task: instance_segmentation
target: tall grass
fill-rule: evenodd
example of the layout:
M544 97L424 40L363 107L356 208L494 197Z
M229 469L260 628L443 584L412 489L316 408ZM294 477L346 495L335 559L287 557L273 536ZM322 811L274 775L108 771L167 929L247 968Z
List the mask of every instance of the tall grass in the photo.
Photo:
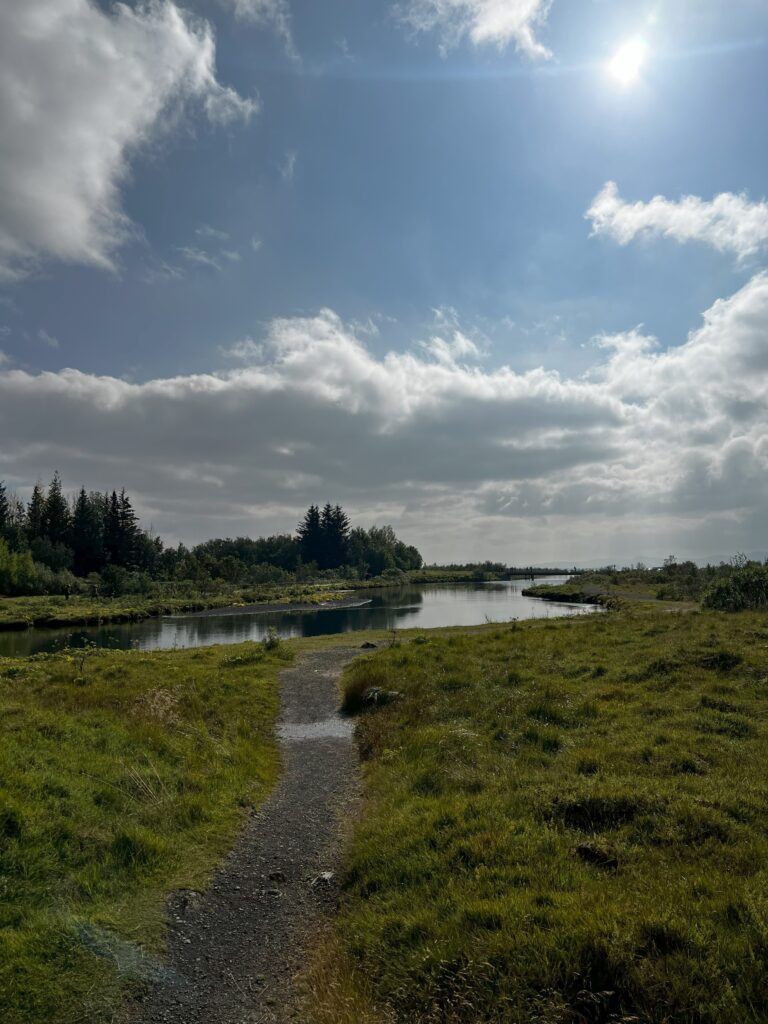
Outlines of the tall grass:
M278 774L272 730L277 709L277 673L290 655L250 644L231 647L155 653L101 651L0 660L0 1019L5 1024L48 1024L108 1021L126 988L160 971L165 897L170 888L199 888L231 842L247 806L261 801Z
M362 983L366 1004L381 1007L380 1018L413 1024L632 1022L719 1024L768 1020L768 775L768 622L759 615L673 614L646 606L608 615L514 625L382 651L350 666L346 685L355 690L367 681L403 692L402 700L359 717L359 738L366 761L366 809L352 842L337 933L336 983L314 988L317 1020L332 1020L335 991L348 1002Z

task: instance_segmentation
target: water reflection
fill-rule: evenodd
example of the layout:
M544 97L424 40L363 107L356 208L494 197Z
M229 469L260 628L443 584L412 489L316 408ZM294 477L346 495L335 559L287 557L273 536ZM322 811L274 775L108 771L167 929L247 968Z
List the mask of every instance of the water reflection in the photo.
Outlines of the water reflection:
M240 612L233 614L204 613L147 620L141 623L59 630L35 630L0 634L0 656L19 656L57 649L67 644L74 647L90 642L102 647L131 648L150 650L236 643L247 640L261 640L272 627L283 638L345 633L363 629L431 628L454 625L473 625L491 621L583 614L595 611L593 606L557 604L524 597L521 592L531 581L516 581L484 584L413 586L365 591L359 596L369 603L353 607L296 612ZM550 578L536 582L562 582L566 577Z

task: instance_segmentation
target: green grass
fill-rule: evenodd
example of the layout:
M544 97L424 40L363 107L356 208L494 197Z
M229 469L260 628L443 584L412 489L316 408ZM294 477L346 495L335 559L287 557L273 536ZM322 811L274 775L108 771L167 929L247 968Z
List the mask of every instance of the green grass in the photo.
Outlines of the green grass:
M296 603L319 604L349 596L340 584L331 587L327 584L282 584L253 587L226 587L218 591L188 596L145 597L132 595L115 598L91 598L75 596L68 599L63 596L0 597L0 630L17 630L32 627L56 627L114 622L140 621L147 618L227 606L275 603Z
M427 635L427 642L406 643L355 662L346 675L347 686L374 685L403 692L402 700L359 717L359 739L365 763L366 809L352 841L335 939L334 982L326 976L315 996L317 1021L370 1019L405 1022L540 1024L631 1022L714 1024L768 1020L768 722L768 623L762 614L672 613L653 605L634 605L620 613L489 628L470 635ZM328 1002L333 991L345 993L336 1010Z
M248 806L260 803L276 779L279 764L272 734L277 710L277 674L292 656L284 647L268 653L259 644L157 653L101 651L80 655L41 655L26 659L0 659L0 1018L4 1024L70 1024L110 1020L127 987L157 972L163 946L165 897L172 888L200 888L231 844Z
M350 591L364 591L371 588L392 587L414 584L459 583L471 581L471 573L462 570L452 571L425 569L405 574L401 579L341 580L299 583L264 584L256 586L220 585L197 591L183 585L184 595L174 593L174 584L157 584L160 596L129 595L115 598L52 595L20 597L0 597L0 631L24 630L31 627L50 628L116 622L130 622L165 615L197 611L225 606L271 604L298 604L317 605L355 597Z
M609 575L595 572L582 574L560 584L538 584L525 589L523 593L527 596L534 596L554 601L578 602L602 604L608 606L615 603L610 599L639 600L644 601L661 599L660 592L664 590L662 586L652 583L635 579L630 572Z

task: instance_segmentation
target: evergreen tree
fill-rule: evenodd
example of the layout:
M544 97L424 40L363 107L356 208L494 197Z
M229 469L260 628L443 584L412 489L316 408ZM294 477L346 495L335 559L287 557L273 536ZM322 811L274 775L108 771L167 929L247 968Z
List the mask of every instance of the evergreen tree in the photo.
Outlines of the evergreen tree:
M4 481L0 481L0 538L7 539L11 530L11 508Z
M26 526L26 513L23 503L14 492L7 498L8 506L5 537L11 551L22 551L27 547Z
M104 563L103 528L102 502L100 495L87 496L85 488L81 488L75 503L72 519L71 544L74 552L74 571L78 576L100 571Z
M350 520L338 503L331 511L328 518L326 543L328 568L338 568L347 563L347 555L350 530Z
M43 536L44 530L45 496L43 489L39 481L35 485L27 508L26 517L26 525L27 537L30 542Z
M105 495L103 507L103 541L106 561L115 565L121 565L121 537L120 504L118 494L114 491L109 495Z
M318 506L311 505L297 529L301 559L305 564L313 562L321 564L323 544L323 535L320 512Z
M63 495L61 481L59 474L55 472L44 503L42 521L42 534L53 544L68 544L70 531L70 515L67 502Z
M122 489L118 499L119 517L119 529L120 539L119 543L120 555L120 564L127 567L134 567L136 562L139 530L137 517L125 489Z
M322 510L320 517L321 536L320 543L320 556L318 559L318 563L321 569L331 568L333 563L333 556L335 545L333 515L333 508L330 503L326 503Z

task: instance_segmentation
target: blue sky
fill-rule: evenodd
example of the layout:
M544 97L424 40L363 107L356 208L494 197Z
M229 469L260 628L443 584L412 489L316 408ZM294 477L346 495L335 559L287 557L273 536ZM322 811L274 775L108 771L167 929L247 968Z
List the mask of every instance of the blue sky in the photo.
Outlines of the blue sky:
M308 501L343 500L362 523L390 521L433 558L629 560L675 552L700 558L768 547L761 530L768 431L761 388L768 322L761 320L766 247L766 131L768 8L758 0L551 0L327 0L198 0L183 6L162 0L120 7L77 0L12 0L2 16L0 115L5 155L0 160L0 474L21 494L59 468L68 487L127 485L146 516L171 540L289 528ZM646 47L636 78L621 83L606 65L632 39Z

